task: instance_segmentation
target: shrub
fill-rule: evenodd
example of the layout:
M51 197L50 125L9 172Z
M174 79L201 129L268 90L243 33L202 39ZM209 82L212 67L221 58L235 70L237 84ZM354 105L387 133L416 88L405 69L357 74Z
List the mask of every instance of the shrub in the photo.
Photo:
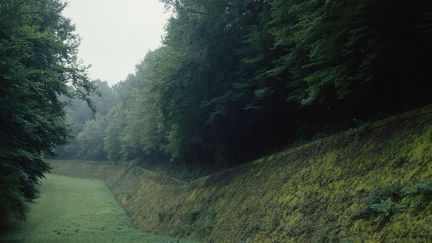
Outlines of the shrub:
M420 212L428 206L432 198L432 181L425 182L422 182L411 185L392 185L379 189L375 189L366 201L362 209L357 212L353 217L353 220L374 218L381 228L389 221L391 217L400 211L408 207L413 208L415 212Z

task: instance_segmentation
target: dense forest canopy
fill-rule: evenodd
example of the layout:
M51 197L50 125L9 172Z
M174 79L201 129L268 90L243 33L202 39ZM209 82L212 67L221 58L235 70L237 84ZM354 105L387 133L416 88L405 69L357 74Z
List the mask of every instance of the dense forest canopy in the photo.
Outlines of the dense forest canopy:
M69 156L99 160L126 161L170 161L193 168L211 169L235 165L296 142L357 125L431 102L428 77L430 64L427 60L432 53L432 2L428 0L337 1L319 0L304 1L292 0L162 0L165 5L173 14L167 25L162 47L149 53L137 67L135 73L109 91L107 87L103 88L111 101L112 109L108 112L104 110L84 124L72 118L72 123L81 124L75 143L76 150L69 150Z
M0 131L0 224L11 220L24 218L27 202L33 200L37 195L36 185L45 172L49 169L48 165L42 160L42 156L51 152L56 145L66 142L69 136L64 119L65 115L64 108L67 104L67 98L78 97L85 100L94 89L94 85L87 80L86 68L78 64L76 56L79 39L74 33L74 29L69 20L60 15L66 4L57 0L1 0L0 8Z

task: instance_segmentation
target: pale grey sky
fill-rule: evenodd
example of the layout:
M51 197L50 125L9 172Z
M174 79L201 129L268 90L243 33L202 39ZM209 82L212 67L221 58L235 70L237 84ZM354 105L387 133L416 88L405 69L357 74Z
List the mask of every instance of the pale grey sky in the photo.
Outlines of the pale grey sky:
M82 37L79 56L86 64L91 64L92 66L89 71L90 78L108 81L111 85L126 78L128 74L135 72L135 65L139 63L148 51L158 48L161 44L161 38L164 32L164 27L170 15L165 12L162 4L157 0L68 0L69 6L64 10L64 15L71 19L76 26L76 32Z

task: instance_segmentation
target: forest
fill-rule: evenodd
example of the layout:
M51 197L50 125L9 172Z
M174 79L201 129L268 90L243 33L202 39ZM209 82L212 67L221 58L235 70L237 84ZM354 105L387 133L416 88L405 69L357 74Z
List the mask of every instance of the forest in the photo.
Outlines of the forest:
M161 0L171 13L161 47L146 54L141 63L136 65L136 72L112 87L102 80L90 81L86 73L86 67L77 61L78 38L70 21L60 14L66 5L60 0L0 0L0 6L0 125L0 215L6 215L4 219L23 218L27 202L36 198L39 178L50 169L42 157L87 160L142 163L151 166L160 164L179 167L189 171L215 171L241 164L289 147L431 103L430 78L430 58L432 54L432 2L428 0L370 0L356 1L308 0Z
M432 51L431 2L423 0L414 3L405 0L391 1L277 1L233 0L190 1L163 1L174 14L167 25L162 47L147 54L141 63L136 66L136 73L129 75L126 80L111 88L104 82L96 81L101 96L93 95L97 115L93 116L84 101L75 100L69 111L68 119L76 139L70 144L57 150L59 157L77 159L144 162L148 164L169 163L186 167L190 170L225 168L252 160L294 144L329 135L350 127L356 126L432 102L427 78L430 64L427 60Z

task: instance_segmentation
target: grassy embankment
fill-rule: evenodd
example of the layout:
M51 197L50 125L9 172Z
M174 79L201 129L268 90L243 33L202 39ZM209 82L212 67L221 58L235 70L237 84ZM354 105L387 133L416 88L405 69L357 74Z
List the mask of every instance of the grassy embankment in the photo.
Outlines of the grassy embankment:
M95 242L178 242L170 237L157 236L143 233L129 226L129 220L126 214L118 205L102 181L72 178L53 175L48 175L41 185L41 196L37 201L30 209L28 219L23 223L0 237L0 242Z
M367 241L387 241L419 242L432 241L432 146L432 105L418 110L380 121L328 138L275 154L241 166L187 183L169 177L132 166L118 166L88 162L57 161L53 163L55 173L103 179L137 226L147 232L168 234L191 238L221 241L253 241L308 242L319 241L324 242L332 240L352 242Z

